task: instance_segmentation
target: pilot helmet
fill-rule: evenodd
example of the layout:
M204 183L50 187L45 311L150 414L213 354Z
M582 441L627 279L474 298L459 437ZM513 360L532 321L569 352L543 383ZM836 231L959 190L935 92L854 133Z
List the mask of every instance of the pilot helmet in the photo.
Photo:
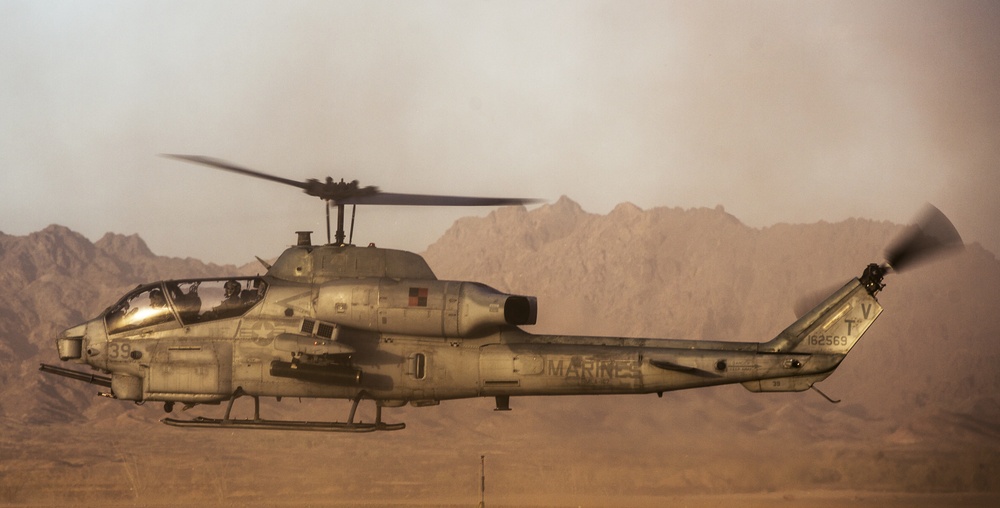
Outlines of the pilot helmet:
M156 307L163 306L166 302L163 294L161 290L157 289L152 289L149 294L149 298L152 306Z
M241 284L235 280L230 280L225 283L224 287L226 295L231 295L239 293L241 289Z

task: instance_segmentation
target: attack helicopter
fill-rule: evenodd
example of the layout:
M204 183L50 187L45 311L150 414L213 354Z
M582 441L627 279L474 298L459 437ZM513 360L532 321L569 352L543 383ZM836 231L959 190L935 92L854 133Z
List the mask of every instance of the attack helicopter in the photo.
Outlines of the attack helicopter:
M771 340L759 343L677 339L540 335L521 329L536 322L538 309L535 297L508 294L476 282L439 280L421 256L400 250L352 245L355 205L480 206L525 205L536 199L395 194L345 181L291 180L203 156L168 155L173 158L296 187L326 203L327 243L314 246L309 232L299 232L297 242L271 263L263 262L265 275L156 281L137 286L95 318L65 330L55 340L60 361L91 366L91 373L43 363L40 370L108 388L98 395L141 403L158 401L169 414L179 402L185 410L203 404L227 404L223 418L164 418L161 422L177 427L361 432L401 430L406 424L382 422L382 408L434 406L445 400L480 397L494 398L496 411L509 411L511 396L658 394L668 391L739 383L752 392L795 392L813 389L834 403L815 386L832 373L883 311L877 298L887 274L904 270L933 255L963 246L952 222L932 206L886 250L884 263L873 263L830 295L801 311L796 320ZM349 399L352 403L346 421L263 420L260 414L260 397ZM232 417L235 400L249 396L254 402L253 418ZM362 400L375 401L375 422L355 421L357 408ZM344 232L345 205L352 205L351 236ZM337 208L337 232L330 238L330 209Z

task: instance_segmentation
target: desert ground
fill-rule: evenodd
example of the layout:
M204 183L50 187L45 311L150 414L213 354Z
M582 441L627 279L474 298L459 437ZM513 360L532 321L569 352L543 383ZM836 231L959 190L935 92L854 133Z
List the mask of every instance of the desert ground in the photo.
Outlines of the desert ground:
M435 407L386 409L384 420L406 422L404 431L359 434L173 428L160 423L163 407L94 397L99 387L38 373L38 363L58 363L52 338L62 329L93 316L138 282L254 270L155 256L137 236L113 235L94 243L65 228L54 226L25 237L0 237L0 318L0 506L476 506L480 499L480 456L486 456L486 506L676 506L681 507L1000 506L1000 370L1000 319L995 310L1000 267L995 255L976 245L931 267L894 277L880 299L886 312L821 389L843 402L832 404L813 392L754 394L737 385L642 396L512 398L513 412L495 412L492 398L443 402ZM750 229L720 209L657 209L645 211L625 204L608 215L587 214L567 198L533 211L511 209L459 222L424 254L440 279L481 281L508 292L538 295L541 315L534 332L648 337L767 340L790 322L795 297L838 278L856 276L902 226L866 220ZM264 418L344 420L349 401L262 399ZM224 406L201 406L173 417L221 416ZM252 402L241 398L234 407L236 417L250 417ZM363 403L359 418L372 421L375 409Z

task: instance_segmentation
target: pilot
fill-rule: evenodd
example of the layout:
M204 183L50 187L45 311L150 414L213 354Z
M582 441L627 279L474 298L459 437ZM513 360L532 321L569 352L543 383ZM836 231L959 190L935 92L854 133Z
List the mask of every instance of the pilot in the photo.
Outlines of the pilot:
M233 316L238 314L243 310L244 306L241 297L241 292L242 286L238 281L231 279L224 284L224 299L219 305L213 308L213 318L221 318Z
M150 290L149 300L150 298L150 306L155 309L161 309L166 307L166 300L161 290L157 289Z
M242 287L240 283L235 280L231 279L224 284L225 299L221 304L226 307L237 306L242 303L240 296Z

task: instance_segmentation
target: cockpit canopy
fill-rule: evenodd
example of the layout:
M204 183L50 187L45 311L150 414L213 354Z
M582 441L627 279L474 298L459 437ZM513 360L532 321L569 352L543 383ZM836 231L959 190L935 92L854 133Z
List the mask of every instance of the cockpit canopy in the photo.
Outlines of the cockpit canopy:
M185 325L239 316L245 313L264 297L268 284L259 277L236 277L234 278L177 280L158 282L140 286L123 297L105 313L105 320L109 334L116 334L144 327L179 321Z

